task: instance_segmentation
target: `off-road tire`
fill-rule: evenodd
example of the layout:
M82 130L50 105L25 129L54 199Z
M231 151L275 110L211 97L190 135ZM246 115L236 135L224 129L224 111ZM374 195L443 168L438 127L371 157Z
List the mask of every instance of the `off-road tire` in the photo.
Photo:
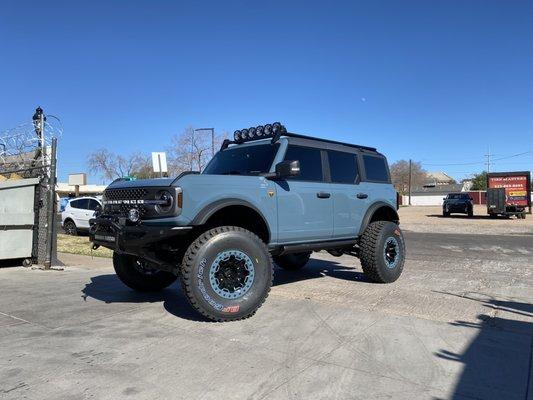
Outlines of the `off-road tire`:
M442 212L443 217L449 217L450 215L450 213L443 210L443 214Z
M293 271L299 270L305 266L309 260L312 252L304 252L300 253L295 253L278 256L274 256L274 261L277 266L286 270Z
M392 222L386 221L377 221L369 224L365 230L360 240L360 259L363 271L367 277L373 281L380 283L390 283L397 280L401 274L404 266L405 256L405 244L402 233L398 225ZM398 246L398 253L399 257L394 267L389 267L386 261L384 252L389 238L393 238L396 242Z
M266 245L257 235L241 227L229 226L220 226L209 230L200 235L188 248L183 259L180 276L183 290L189 302L193 308L205 317L213 321L221 322L238 320L250 317L260 308L268 296L273 280L273 261ZM236 251L246 255L253 266L254 276L251 286L242 296L235 298L226 298L216 292L210 280L210 272L217 258L226 251Z
M70 220L65 221L63 225L63 228L65 232L67 235L76 236L78 235L78 231L76 225L73 220L68 219Z
M170 272L153 269L142 272L136 265L139 259L137 257L129 255L121 254L114 252L113 257L113 265L116 273L119 278L125 285L138 292L157 292L169 286L175 282L178 277Z

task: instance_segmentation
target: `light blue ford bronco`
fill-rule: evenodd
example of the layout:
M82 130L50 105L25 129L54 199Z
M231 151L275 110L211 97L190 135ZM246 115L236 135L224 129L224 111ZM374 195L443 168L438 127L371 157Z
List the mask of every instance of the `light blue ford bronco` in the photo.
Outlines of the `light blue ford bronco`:
M114 250L113 264L117 275L124 284L137 291L157 291L169 286L179 277L185 294L193 308L209 319L217 321L231 321L252 316L265 300L273 283L274 263L284 269L295 271L305 266L312 252L325 250L334 256L351 255L359 258L365 275L372 281L386 283L394 282L400 275L404 266L405 248L397 211L397 194L392 185L386 158L373 148L311 137L287 132L283 125L276 123L236 131L232 141L227 140L202 173L183 173L176 178L112 182L103 195L103 208L91 222L90 237L94 247L103 246Z

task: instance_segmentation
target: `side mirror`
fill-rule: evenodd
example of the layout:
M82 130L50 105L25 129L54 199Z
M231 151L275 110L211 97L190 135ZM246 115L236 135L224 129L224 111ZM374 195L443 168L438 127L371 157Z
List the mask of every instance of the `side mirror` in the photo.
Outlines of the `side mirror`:
M300 175L300 164L298 160L293 161L283 161L277 164L275 168L276 178L285 178Z
M446 197L444 197L443 200L446 200Z
M469 197L471 201L474 201L474 198L470 196L471 197Z

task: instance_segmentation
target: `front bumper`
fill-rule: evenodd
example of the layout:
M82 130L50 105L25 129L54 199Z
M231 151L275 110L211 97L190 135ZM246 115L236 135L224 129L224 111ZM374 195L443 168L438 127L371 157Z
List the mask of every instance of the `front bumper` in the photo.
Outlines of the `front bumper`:
M176 236L185 235L190 232L192 226L163 226L147 225L143 223L129 226L126 219L108 215L102 215L98 217L90 220L90 229L89 231L90 241L96 245L106 247L118 252L138 255L153 244Z

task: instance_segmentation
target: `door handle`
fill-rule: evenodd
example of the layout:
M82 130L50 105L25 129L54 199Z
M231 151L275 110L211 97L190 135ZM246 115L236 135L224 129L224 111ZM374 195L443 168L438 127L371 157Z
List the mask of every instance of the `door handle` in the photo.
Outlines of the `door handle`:
M316 194L318 198L325 199L330 198L331 194L326 192L319 192Z
M368 194L364 193L359 193L355 196L359 199L364 199L368 198Z

